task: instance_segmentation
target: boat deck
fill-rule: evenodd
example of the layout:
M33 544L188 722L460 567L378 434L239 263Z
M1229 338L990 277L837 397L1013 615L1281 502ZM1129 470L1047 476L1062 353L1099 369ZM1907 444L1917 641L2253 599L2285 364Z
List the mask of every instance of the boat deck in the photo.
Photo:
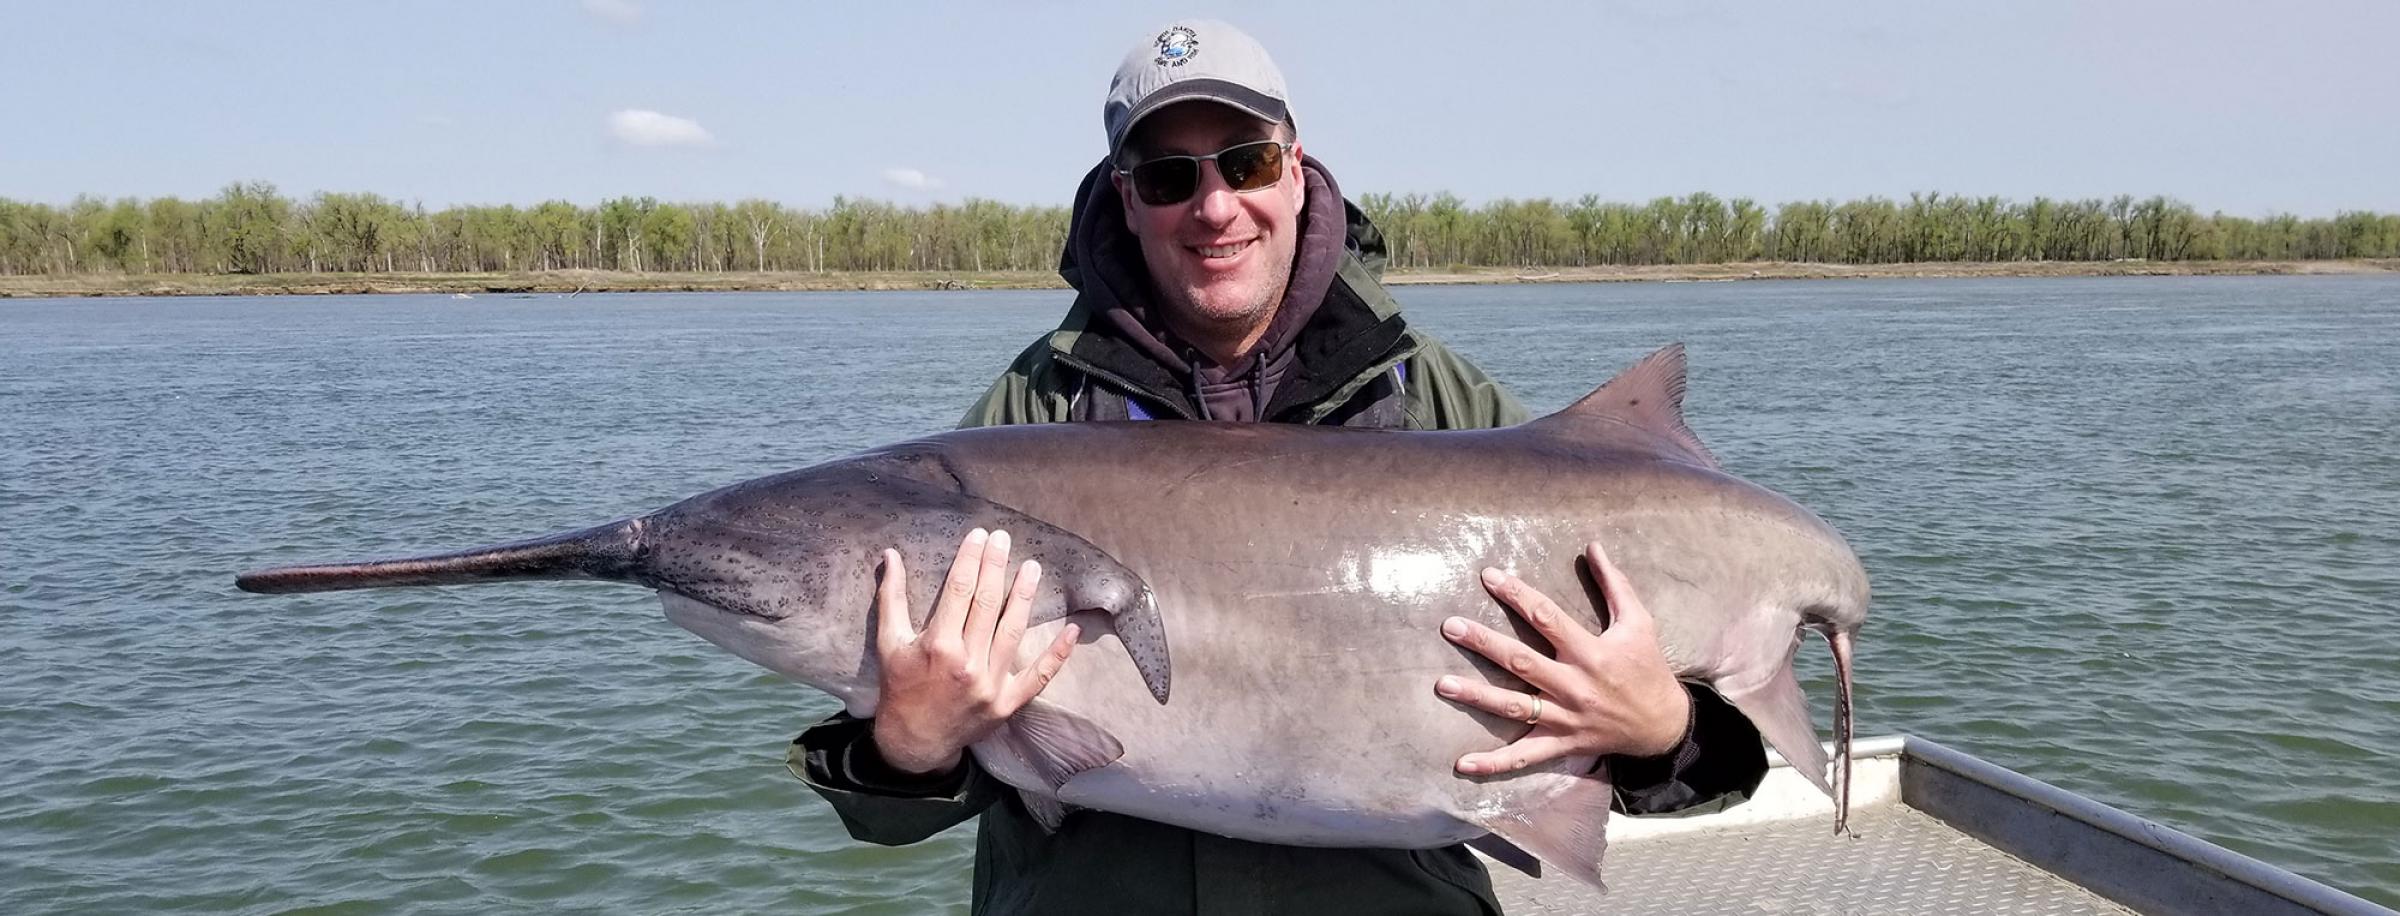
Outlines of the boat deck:
M1777 764L1753 800L1722 812L1675 818L1614 819L1602 870L1610 889L1604 894L1556 872L1538 879L1496 863L1490 869L1506 912L1514 916L1569 914L1941 914L2312 913L2389 914L2393 911L1917 738L1861 741L1851 824L1855 837L1832 833L1832 803L1790 769Z
M1828 819L1765 825L1752 830L1695 834L1619 844L1606 858L1607 895L1559 875L1537 880L1504 866L1493 868L1494 882L1511 916L1598 913L1621 914L2016 914L2048 916L2134 912L1970 838L1927 815L1897 804L1854 814L1855 838L1833 836Z

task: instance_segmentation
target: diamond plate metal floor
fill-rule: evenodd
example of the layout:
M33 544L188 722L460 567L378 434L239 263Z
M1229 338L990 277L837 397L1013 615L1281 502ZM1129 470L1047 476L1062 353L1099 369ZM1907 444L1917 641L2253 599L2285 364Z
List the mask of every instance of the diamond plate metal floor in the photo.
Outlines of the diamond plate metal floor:
M1493 878L1507 914L1827 914L2125 914L2133 912L1968 837L1922 813L1895 803L1853 812L1855 838L1832 835L1829 818L1766 823L1617 843L1602 864L1611 889L1604 895L1560 874L1537 880L1503 866L1492 866Z

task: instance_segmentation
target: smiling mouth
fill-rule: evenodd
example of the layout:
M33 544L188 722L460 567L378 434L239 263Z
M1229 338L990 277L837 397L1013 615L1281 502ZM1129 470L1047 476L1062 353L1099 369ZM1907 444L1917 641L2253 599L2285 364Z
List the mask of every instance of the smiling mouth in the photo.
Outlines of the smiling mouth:
M1253 240L1223 245L1201 246L1194 246L1190 249L1208 259L1221 259L1234 257L1253 244Z

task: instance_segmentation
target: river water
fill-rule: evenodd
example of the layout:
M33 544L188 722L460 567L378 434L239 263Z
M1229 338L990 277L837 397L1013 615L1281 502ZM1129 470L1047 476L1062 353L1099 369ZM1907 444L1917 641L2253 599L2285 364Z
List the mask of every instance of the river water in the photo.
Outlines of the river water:
M971 828L901 851L858 845L780 763L786 741L833 706L674 629L643 591L568 584L262 598L233 591L232 572L269 563L413 552L514 538L641 512L710 487L947 427L996 371L1064 309L1063 292L299 298L0 302L0 912L963 912ZM1563 405L1650 349L1680 339L1692 347L1691 423L1731 470L1796 497L1846 532L1874 576L1877 603L1860 645L1860 734L1914 732L2391 905L2400 901L2400 279L2335 277L1843 281L1406 288L1411 315L1545 411ZM1802 657L1820 698L1827 664L1815 644Z

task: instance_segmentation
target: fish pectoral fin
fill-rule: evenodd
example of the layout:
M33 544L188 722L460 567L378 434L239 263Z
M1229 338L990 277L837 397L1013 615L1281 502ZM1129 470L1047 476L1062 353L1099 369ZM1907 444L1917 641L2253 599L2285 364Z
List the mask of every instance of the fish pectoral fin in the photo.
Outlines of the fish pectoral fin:
M1055 793L1079 773L1113 763L1125 753L1121 742L1096 723L1056 705L1036 698L1018 711L1005 726L1007 745L1035 771L1036 775Z
M920 537L910 545L914 555L948 557L956 548L959 536L968 525L1009 532L1014 540L1011 560L1038 559L1043 566L1043 578L1030 621L1037 625L1088 610L1102 611L1157 704L1166 704L1170 693L1171 667L1166 630L1154 591L1141 576L1096 545L1069 530L1010 507L964 493L941 490L928 486L886 481L881 484L886 501L922 512L941 523L919 526Z
M1481 837L1468 841L1467 845L1497 862L1511 867L1531 877L1539 878L1542 874L1541 861L1529 853L1495 834L1487 834Z
M1788 659L1781 669L1755 687L1742 690L1729 690L1719 686L1720 694L1749 719L1768 743L1799 773L1830 796L1836 793L1828 777L1829 757L1819 740L1812 718L1810 704Z
M1019 798L1029 814L1041 825L1045 832L1056 833L1069 811L1069 806L1054 797L1039 795L1029 791L1019 790Z
M1527 793L1524 809L1490 818L1480 825L1510 846L1595 887L1605 890L1599 866L1606 847L1606 830L1614 796L1611 784L1603 779L1557 773L1518 775L1517 780L1537 781L1538 786Z

